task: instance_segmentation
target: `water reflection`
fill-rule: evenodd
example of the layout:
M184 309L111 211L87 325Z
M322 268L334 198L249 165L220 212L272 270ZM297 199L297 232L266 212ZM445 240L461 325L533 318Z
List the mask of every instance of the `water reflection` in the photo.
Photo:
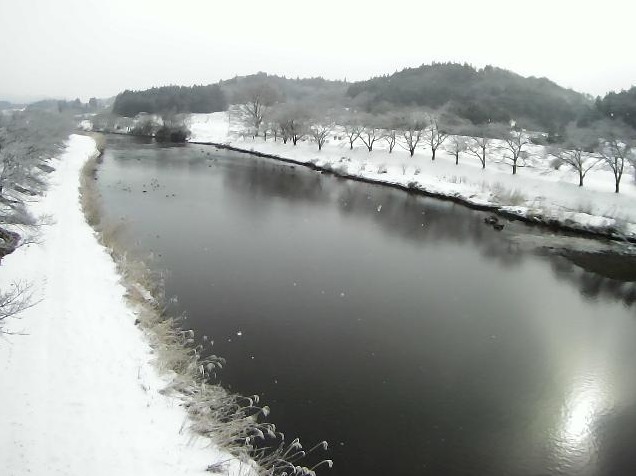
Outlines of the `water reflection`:
M611 403L607 394L607 389L597 380L591 376L585 376L581 382L574 382L572 391L566 398L562 411L562 419L559 431L554 440L554 456L557 463L556 470L561 473L571 473L578 472L595 465L593 459L597 451L594 428L598 418L607 408L611 408Z
M552 254L548 258L555 276L559 279L571 282L578 287L582 296L592 301L603 299L610 301L620 301L627 307L632 307L636 302L636 279L634 275L636 271L636 258L630 255L619 255L609 256L605 253L586 253L567 251L558 251L556 255ZM592 269L587 263L592 262L596 263L602 259L606 260L607 267L603 269L596 266ZM620 271L622 267L626 267L624 271Z
M636 440L636 405L628 405L617 408L600 417L596 423L594 430L597 435L599 447L598 466L604 469L603 474L610 476L620 476L633 473L636 466L636 453L633 448Z
M596 242L580 243L578 255L567 255L558 236L518 223L508 223L501 233L484 224L484 214L450 203L407 194L402 191L339 179L301 168L224 152L208 155L210 147L153 149L151 144L112 150L99 175L110 212L131 218L131 239L163 255L162 264L173 272L167 282L169 294L175 294L198 334L214 335L218 353L228 358L224 381L245 393L260 393L273 410L273 419L286 432L302 435L308 443L329 438L336 467L330 475L477 475L600 474L614 463L624 446L613 439L629 432L615 416L636 401L636 384L632 365L636 357L636 331L632 310L621 307L633 304L634 283L618 264L598 268ZM153 178L161 184L157 191L140 191ZM124 193L115 184L120 181L133 192ZM623 457L623 470L636 467Z
M488 213L471 210L461 205L427 198L397 190L354 182L340 178L331 178L339 183L336 194L331 187L325 187L321 174L265 160L243 159L240 167L226 165L224 172L225 184L235 200L243 201L250 210L268 203L274 198L282 198L316 205L333 202L342 214L371 220L386 233L394 234L405 240L429 245L431 241L440 241L470 244L478 248L484 257L497 260L504 267L520 266L527 251L539 252L547 256L558 279L569 280L580 288L582 294L591 300L601 297L620 300L630 307L636 302L636 254L633 246L607 243L595 243L591 240L577 239L587 246L613 249L611 253L577 251L564 247L573 243L555 247L549 232L535 243L530 251L514 237L532 230L540 235L540 230L519 222L506 222L506 231L500 233L483 223Z

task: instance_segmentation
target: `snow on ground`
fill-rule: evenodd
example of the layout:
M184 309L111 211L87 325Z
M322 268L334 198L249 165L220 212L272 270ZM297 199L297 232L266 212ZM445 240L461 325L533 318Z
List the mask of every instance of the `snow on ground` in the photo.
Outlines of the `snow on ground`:
M134 325L135 313L124 301L124 290L111 257L99 243L80 210L78 186L80 170L85 161L96 152L94 140L86 136L72 135L65 152L51 164L55 167L48 192L43 199L30 205L33 215L50 217L42 228L39 243L25 245L3 259L0 269L0 289L6 291L12 282L31 282L37 304L6 323L3 329L14 335L0 335L0 452L2 459L0 472L3 476L34 475L136 475L166 476L204 474L208 465L230 459L228 455L211 446L209 441L186 431L186 414L178 399L163 396L159 391L167 385L166 377L159 375L153 366L151 351L141 331ZM231 474L239 472L237 466L230 466Z
M611 171L598 168L589 172L583 188L578 187L578 178L575 172L562 165L558 171L550 167L551 161L541 146L527 146L530 153L527 167L520 168L516 176L511 174L511 167L502 160L502 151L493 152L487 159L487 166L484 171L477 159L465 153L460 154L460 164L455 166L455 158L439 148L433 163L430 150L424 142L412 157L397 145L390 155L385 141L377 141L371 154L359 140L351 151L343 132L335 131L320 153L314 141L306 140L296 146L269 138L266 143L262 137L253 138L244 133L237 112L231 108L229 112L190 115L189 124L192 134L190 141L219 143L250 151L255 151L290 159L302 163L310 163L346 175L423 190L449 197L454 197L475 205L491 206L522 217L536 217L546 221L554 220L576 229L600 232L613 228L617 235L636 238L636 186L632 167L627 165L619 194L614 193L614 179Z

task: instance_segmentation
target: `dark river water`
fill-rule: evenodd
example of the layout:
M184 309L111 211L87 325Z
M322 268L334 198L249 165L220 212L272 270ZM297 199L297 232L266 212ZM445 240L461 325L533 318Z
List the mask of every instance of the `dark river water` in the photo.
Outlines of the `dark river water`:
M215 351L229 362L220 377L224 384L243 394L259 394L272 411L268 419L289 436L299 436L307 447L325 438L331 447L323 456L334 460L334 468L320 474L343 475L636 475L636 261L597 252L607 247L581 238L559 236L518 223L509 223L501 233L484 224L485 214L456 204L413 195L385 187L345 180L303 168L199 145L161 146L127 137L110 136L98 179L108 220L126 222L121 238L135 256L154 255L153 266L167 270L166 292L188 316L187 326L215 340Z

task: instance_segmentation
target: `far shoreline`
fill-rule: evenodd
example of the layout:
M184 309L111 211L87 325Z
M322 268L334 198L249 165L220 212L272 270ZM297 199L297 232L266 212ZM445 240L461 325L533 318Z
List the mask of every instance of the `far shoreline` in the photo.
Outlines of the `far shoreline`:
M399 183L347 173L342 173L324 165L319 165L313 162L308 162L249 149L240 148L230 144L210 141L189 140L175 144L188 144L208 145L217 148L274 160L295 165L303 166L313 170L360 182L390 187L410 193L453 202L474 210L489 212L512 221L518 221L549 230L599 240L607 240L612 242L636 244L636 237L624 236L617 233L611 228L585 228L575 225L570 225L562 221L540 215L526 216L498 206L481 204L470 201L461 196L446 194L430 190L424 186L410 187ZM103 134L110 134L155 139L153 135L135 135L124 132L93 131Z
M474 210L487 211L510 220L515 220L555 231L571 233L578 236L609 240L613 242L624 242L636 244L636 237L621 236L610 231L606 231L586 229L568 225L558 220L552 219L546 219L540 216L529 217L512 212L495 205L483 205L475 203L458 196L445 194L429 190L424 187L409 187L398 183L380 180L347 173L341 173L329 168L310 162L299 161L289 158L261 152L254 150L249 150L226 144L202 141L187 141L187 143L203 145L210 145L220 149L224 149L302 166L339 177L370 184L385 186L411 193L453 202ZM131 134L119 133L126 136Z

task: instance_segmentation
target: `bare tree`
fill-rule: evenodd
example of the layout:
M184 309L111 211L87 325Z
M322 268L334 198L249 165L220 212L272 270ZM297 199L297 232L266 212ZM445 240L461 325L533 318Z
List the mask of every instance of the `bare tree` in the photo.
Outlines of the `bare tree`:
M373 149L374 143L382 137L382 130L378 127L374 125L366 125L363 129L360 135L360 138L367 148L370 153Z
M361 134L364 130L362 123L363 119L360 114L350 110L346 110L341 116L340 121L344 125L345 133L350 145L350 150L353 150L354 142L359 139Z
M0 165L2 169L0 172L0 200L3 196L3 193L6 188L11 188L22 174L23 169L15 153L14 152L4 150L0 155Z
M397 133L396 129L385 129L382 138L386 141L389 148L389 153L392 153L397 141Z
M486 165L487 156L490 151L492 139L485 137L472 137L468 144L467 153L474 156L479 159L482 165L482 169L485 169Z
M409 152L412 158L418 145L423 138L424 131L426 127L426 122L424 118L416 114L412 114L411 117L404 121L401 140L399 145Z
M276 89L265 80L260 80L255 83L249 84L241 88L237 94L236 101L240 103L239 109L242 114L247 125L255 130L255 135L258 136L262 124L269 110L279 99L280 95Z
M394 113L386 113L379 118L378 121L383 127L382 139L386 142L389 148L389 153L393 153L392 152L394 148L397 143L398 137L398 131L401 126L404 122L404 119Z
M356 140L359 139L364 129L362 125L357 123L352 122L352 123L345 124L345 135L347 136L350 146L350 150L353 150L353 146Z
M455 157L455 164L458 165L460 153L465 152L468 146L468 141L466 137L458 135L454 135L449 137L449 143L445 150L449 153Z
M441 146L448 137L448 133L441 130L439 126L439 122L437 118L431 115L429 119L430 124L427 130L427 140L430 146L432 154L432 161L434 161L436 157L436 153L437 149Z
M504 144L502 147L505 151L503 158L508 161L512 168L512 173L514 176L517 172L517 168L521 167L525 167L525 162L526 152L522 150L526 145L530 144L530 137L522 130L510 130L503 137Z
M466 152L479 160L482 166L482 169L485 169L488 156L492 148L494 139L493 138L498 135L498 128L489 124L487 125L483 125L473 129L470 134L474 136L469 139Z
M333 131L334 125L333 123L329 123L323 124L318 123L313 125L309 128L309 132L317 144L318 146L318 150L321 151L323 146L331 132Z
M619 193L620 189L620 184L624 170L626 161L630 160L633 154L632 145L628 139L621 139L611 136L607 139L601 139L597 148L601 161L610 168L614 176L615 182L615 193Z
M285 145L290 139L294 146L308 133L308 123L310 119L307 106L301 103L288 103L281 106L276 113L276 119Z
M266 141L268 135L272 135L274 138L275 143L280 135L280 130L278 122L275 120L271 119L264 122L263 129L264 140Z
M285 129L294 146L296 146L299 140L300 140L305 136L307 132L306 123L299 119L295 118L291 118L285 125Z
M585 178L588 172L598 165L600 161L599 157L591 153L595 145L595 140L593 135L593 131L570 128L567 132L568 141L561 147L554 147L549 149L548 153L559 160L577 173L579 178L579 187L583 187Z

